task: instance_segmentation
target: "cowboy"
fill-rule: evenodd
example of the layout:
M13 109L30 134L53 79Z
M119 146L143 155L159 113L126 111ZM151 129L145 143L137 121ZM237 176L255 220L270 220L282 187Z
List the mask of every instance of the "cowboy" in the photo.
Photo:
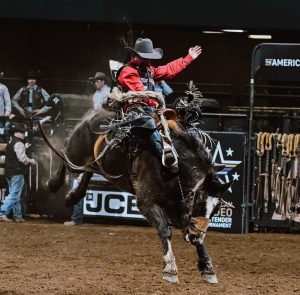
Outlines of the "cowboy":
M197 46L190 48L186 57L177 59L163 66L154 67L150 64L151 60L157 60L163 58L163 51L159 48L153 48L153 44L151 40L147 38L137 38L134 49L126 47L132 54L132 60L124 66L120 68L116 76L117 77L117 81L122 90L126 92L130 90L133 91L154 91L155 83L163 80L172 78L183 70L194 60L201 54L202 50L200 46ZM127 103L123 107L125 111L132 107L137 105L141 106L146 113L154 112L158 106L158 102L151 98L146 99L146 100ZM151 142L159 155L163 155L163 144L157 129L151 135ZM168 167L172 167L176 161L175 156L172 151L168 151L168 153L165 153L164 162ZM177 167L173 167L175 172Z
M27 165L37 165L36 159L30 158L26 155L26 144L24 143L25 135L25 128L24 124L20 123L14 123L10 131L13 134L6 148L5 173L7 180L9 189L9 193L4 202L0 210L0 221L7 222L13 222L8 216L12 210L15 222L25 222L22 216L21 204L20 200L22 191L24 184L24 176L27 172Z
M34 72L35 71L30 71L27 76L27 81L28 85L25 86L18 90L18 91L15 95L12 100L12 105L17 109L21 116L25 117L26 113L32 115L32 114L37 115L43 114L49 111L52 108L46 105L49 98L49 94L41 87L37 85L38 73Z
M88 81L92 82L96 88L96 90L93 96L93 106L94 110L100 110L103 106L107 104L108 95L109 95L111 89L108 85L109 81L109 78L102 72L96 72L95 76L93 77L88 78Z

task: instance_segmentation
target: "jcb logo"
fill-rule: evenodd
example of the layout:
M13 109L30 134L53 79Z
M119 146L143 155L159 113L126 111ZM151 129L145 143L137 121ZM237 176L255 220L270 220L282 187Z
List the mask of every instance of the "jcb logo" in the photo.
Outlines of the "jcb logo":
M84 206L84 214L91 216L104 216L119 217L144 219L136 206L136 201L135 196L125 192L102 191L98 191L88 190L86 194Z

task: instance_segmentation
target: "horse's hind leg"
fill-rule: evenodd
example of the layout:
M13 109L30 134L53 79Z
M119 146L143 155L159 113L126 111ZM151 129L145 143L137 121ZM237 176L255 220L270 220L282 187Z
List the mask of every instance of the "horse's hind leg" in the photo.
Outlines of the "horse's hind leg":
M79 185L75 188L68 192L65 198L65 202L67 206L73 205L76 204L85 196L87 187L91 178L93 174L92 172L85 172L81 174L80 173L79 179L80 177Z
M51 192L55 192L63 185L64 181L64 180L66 169L65 165L63 161L60 161L58 170L57 171L55 175L50 179L46 182L46 186L48 187Z
M168 217L163 209L157 205L155 205L150 208L145 209L145 207L141 206L138 207L142 213L152 225L156 227L157 231L162 243L164 256L165 267L163 271L163 278L167 281L171 283L179 283L178 276L178 271L174 255L172 250L171 243L172 234L170 226L168 224ZM138 204L139 205L139 201Z
M217 284L218 282L216 274L213 265L212 260L210 256L204 243L203 241L200 245L200 243L196 245L198 255L199 259L198 263L198 267L201 272L201 275L203 279L204 280L211 284Z

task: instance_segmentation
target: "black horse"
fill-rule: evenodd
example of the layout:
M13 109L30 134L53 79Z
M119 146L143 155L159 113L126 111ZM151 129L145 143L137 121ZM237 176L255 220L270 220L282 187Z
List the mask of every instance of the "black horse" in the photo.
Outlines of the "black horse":
M128 157L128 144L115 147L105 148L105 144L101 144L100 152L106 149L103 157L99 158L95 166L94 146L99 136L95 131L104 120L116 116L114 111L106 110L94 117L83 120L81 124L76 127L71 136L67 139L63 156L65 160L61 162L56 175L47 182L51 191L56 191L63 184L66 168L80 172L84 172L82 179L77 189L68 193L66 197L67 205L76 203L85 196L86 189L93 172L101 174L120 189L134 194L137 199L137 205L140 211L153 226L155 226L162 243L165 265L163 279L173 283L178 283L177 268L171 245L172 232L171 225L180 226L183 230L185 240L196 246L199 258L198 267L202 274L202 278L210 283L217 283L217 279L212 262L204 243L204 239L210 218L218 211L221 203L221 195L229 188L230 184L220 185L213 164L204 146L199 138L180 125L174 120L169 122L170 131L172 140L178 154L179 173L173 174L162 166L160 159L156 156L145 146L130 159ZM106 144L109 144L109 137L106 137Z

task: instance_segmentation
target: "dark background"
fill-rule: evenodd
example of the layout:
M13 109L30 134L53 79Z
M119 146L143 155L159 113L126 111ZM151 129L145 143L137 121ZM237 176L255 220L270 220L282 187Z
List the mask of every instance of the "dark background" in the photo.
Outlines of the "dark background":
M152 38L155 47L161 47L165 54L159 65L186 55L189 47L199 44L203 47L203 54L182 73L173 79L171 83L186 83L191 79L197 83L226 84L226 88L232 99L223 103L240 104L248 100L245 95L245 88L249 81L251 54L254 47L260 42L288 42L295 43L300 41L300 21L298 15L300 4L296 1L257 1L184 1L179 2L171 1L107 1L87 0L83 1L59 0L48 1L44 0L12 0L1 3L0 16L1 37L0 60L0 72L5 72L4 80L13 95L24 82L22 79L30 69L39 70L41 74L40 84L50 92L65 92L82 93L88 91L83 82L97 71L109 72L108 59L114 59L125 62L126 55L120 38L127 36L129 31L133 31L133 41L140 36ZM202 30L219 30L237 28L248 30L244 33L204 34ZM249 33L270 34L274 37L269 41L247 39ZM222 100L225 96L217 93L214 98Z

